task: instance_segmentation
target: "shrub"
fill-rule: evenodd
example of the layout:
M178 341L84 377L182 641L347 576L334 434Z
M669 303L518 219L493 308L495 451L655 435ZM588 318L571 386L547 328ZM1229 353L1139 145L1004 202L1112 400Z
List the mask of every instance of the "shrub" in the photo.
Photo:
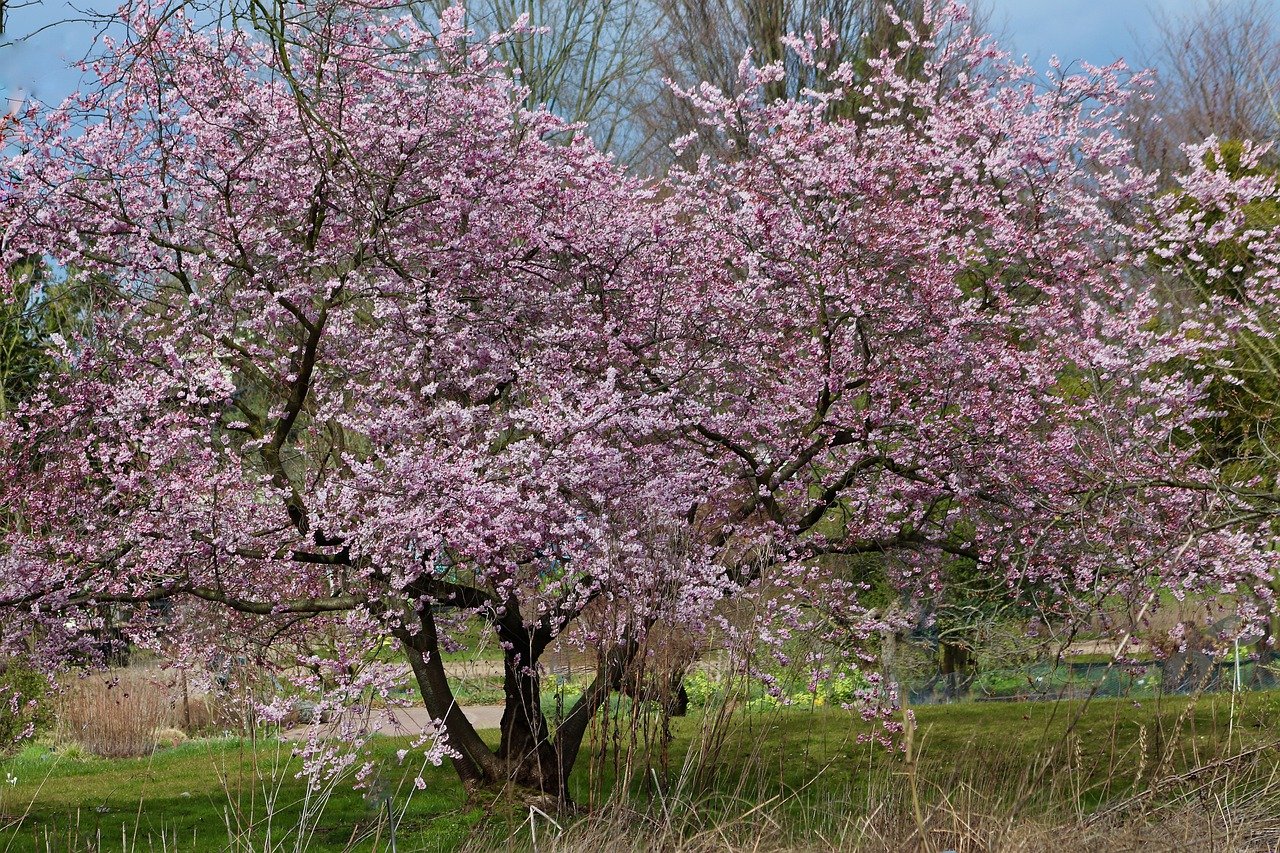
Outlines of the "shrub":
M156 730L154 734L154 749L174 748L184 743L188 740L188 735L179 728L165 727Z
M850 703L855 701L861 691L865 691L870 687L870 683L861 672L854 671L850 673L836 675L822 685L822 692L828 702L839 704Z
M35 670L10 662L6 665L0 665L0 755L9 753L24 741L47 729L52 721L52 715L48 699L49 685L46 679Z
M715 682L705 671L694 669L685 676L684 685L690 706L697 707L703 707L710 703L712 699L719 696L721 692L721 686Z

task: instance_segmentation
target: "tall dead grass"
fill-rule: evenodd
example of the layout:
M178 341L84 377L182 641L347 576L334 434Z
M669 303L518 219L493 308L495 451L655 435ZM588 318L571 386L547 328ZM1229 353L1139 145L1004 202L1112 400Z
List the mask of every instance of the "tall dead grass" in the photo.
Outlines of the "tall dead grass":
M1157 778L1126 798L1085 811L1081 800L1070 796L1075 781L1069 768L1044 784L1053 791L1028 808L1025 787L1035 776L1030 767L1018 772L997 758L966 772L912 778L908 772L877 771L864 788L834 787L823 781L808 791L756 791L746 776L739 790L710 797L660 795L644 807L617 801L588 815L563 821L531 810L528 819L503 833L474 838L467 851L507 849L563 853L594 853L599 850L671 853L862 851L866 853L975 853L993 851L1016 853L1099 853L1103 851L1228 851L1246 853L1280 850L1280 778L1272 745L1221 759L1187 773Z
M157 747L159 733L177 730L189 735L217 729L223 715L207 695L191 695L184 691L178 675L157 669L137 668L89 674L66 681L57 699L55 736L58 741L76 743L94 755L111 758L133 757L149 754Z
M77 743L92 754L111 758L134 757L148 754L154 749L156 730L176 726L176 715L172 702L146 674L123 671L107 675L90 674L66 684L58 702L56 735L59 740Z
M497 849L584 853L602 850L707 853L714 851L844 851L935 853L1111 851L1280 851L1280 732L1269 731L1265 719L1253 717L1245 734L1233 700L1219 718L1216 703L1199 715L1200 702L1214 699L1200 692L1136 728L1113 721L1108 728L1077 726L1091 702L1057 705L1064 726L1033 749L999 749L999 737L942 749L912 739L913 726L907 726L903 754L875 761L853 746L854 732L805 778L783 771L799 759L804 743L781 747L767 732L786 729L784 717L738 714L741 677L726 673L722 704L705 707L697 732L681 755L673 754L671 732L654 706L635 703L600 715L582 771L587 776L581 812L565 816L517 805L515 812L498 809L465 848L472 853Z

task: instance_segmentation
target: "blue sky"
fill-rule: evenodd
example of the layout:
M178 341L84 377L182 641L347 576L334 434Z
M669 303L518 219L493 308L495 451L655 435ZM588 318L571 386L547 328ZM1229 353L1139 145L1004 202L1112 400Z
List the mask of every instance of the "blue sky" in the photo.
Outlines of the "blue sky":
M986 0L991 11L993 29L1004 36L1004 45L1017 54L1027 54L1042 67L1055 53L1065 62L1079 58L1102 66L1121 56L1135 66L1143 60L1138 44L1154 36L1157 15L1180 16L1204 7L1206 0Z
M85 23L57 23L80 15L69 4L60 0L9 0L6 32L0 43L0 96L11 99L19 92L36 97L46 102L57 102L77 88L80 73L68 67L69 63L84 57L94 44L95 27ZM95 7L95 3L77 3L80 8Z
M1025 52L1042 67L1054 53L1066 61L1082 58L1103 65L1120 55L1132 61L1139 59L1136 41L1152 34L1154 9L1175 15L1195 8L1205 0L986 0L992 8L994 27L1005 36L1005 45L1020 54ZM78 15L65 0L24 0L11 0L6 43L0 46L0 98L8 98L21 91L47 102L56 102L76 88L78 73L67 69L67 63L83 56L93 44L94 29L86 24L60 24L34 35L30 34L57 21ZM106 8L106 3L76 0L76 6ZM26 41L11 41L22 36L31 36Z

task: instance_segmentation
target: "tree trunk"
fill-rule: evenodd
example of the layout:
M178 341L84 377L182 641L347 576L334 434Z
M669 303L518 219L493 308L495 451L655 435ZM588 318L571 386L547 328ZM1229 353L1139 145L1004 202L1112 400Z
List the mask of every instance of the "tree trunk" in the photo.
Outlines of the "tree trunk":
M1271 669L1276 660L1276 648L1273 644L1277 635L1277 624L1280 619L1273 615L1268 618L1264 626L1263 634L1254 645L1254 650L1256 657L1251 679L1251 685L1256 688L1269 687L1275 683L1275 675Z
M619 686L627 667L638 652L639 644L630 638L610 650L598 663L596 677L565 717L557 730L555 742L561 777L567 781L571 769L575 762L590 721L607 700L611 692Z
M426 708L433 718L443 722L448 744L456 753L452 761L462 783L470 791L491 784L497 780L500 768L492 753L480 737L459 706L448 683L439 652L439 645L433 615L428 607L424 607L421 619L422 630L415 635L403 629L396 632L409 662Z
M566 785L567 773L562 775L548 724L541 708L541 678L530 645L522 649L508 649L504 656L504 686L505 706L500 725L501 739L497 754L507 768L507 778L514 783L540 791L564 802L568 801Z
M950 701L958 699L962 690L967 689L970 679L970 653L967 648L941 640L940 645L941 658L940 669L946 681L945 698Z
M567 783L591 720L621 682L624 673L640 647L634 640L627 640L602 657L595 679L553 732L541 707L541 679L537 662L552 638L550 631L529 631L520 619L518 606L510 605L502 616L491 621L504 647L504 710L500 724L500 743L496 750L490 749L466 717L452 693L439 653L439 640L431 607L424 607L418 616L422 628L415 634L403 629L396 632L409 662L427 710L433 718L443 721L448 746L459 754L451 760L467 791L513 785L536 792L562 808L572 807Z
M882 688L889 701L894 702L902 700L901 690L897 682L897 650L899 637L898 632L891 630L886 630L881 633L882 640L881 647Z

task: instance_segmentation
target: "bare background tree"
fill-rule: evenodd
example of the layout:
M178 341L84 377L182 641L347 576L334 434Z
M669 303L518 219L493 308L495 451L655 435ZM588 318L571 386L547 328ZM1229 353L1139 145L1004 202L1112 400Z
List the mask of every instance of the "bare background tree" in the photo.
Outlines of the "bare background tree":
M784 97L816 83L812 71L786 54L781 39L789 34L820 33L825 29L837 36L821 58L832 67L849 60L859 75L865 71L866 61L901 39L904 31L894 17L920 24L926 4L921 0L557 0L475 0L467 5L469 23L484 34L507 29L523 14L535 31L520 35L496 48L529 88L529 102L543 104L568 120L587 123L596 142L639 169L661 172L671 161L670 143L699 128L692 109L671 90L670 82L685 88L706 81L732 94L738 89L738 66L749 51L755 63L788 62L787 77L771 85L766 97ZM432 19L449 5L449 0L425 0L414 7L421 18ZM975 14L975 24L985 29L988 15Z
M823 59L831 68L845 61L858 62L876 54L889 37L897 40L900 29L891 22L890 8L907 20L919 20L924 4L918 0L782 0L653 0L661 21L654 47L654 73L646 83L643 102L636 105L635 121L645 144L635 152L638 160L662 161L673 139L700 130L691 107L671 90L668 80L685 89L706 81L731 94L739 89L738 66L748 50L757 64L788 60L780 39L790 33L822 32L825 24L840 38L824 51ZM792 63L786 78L771 84L766 95L769 99L788 96L813 83L811 70ZM714 141L703 139L704 147Z
M652 0L660 23L654 42L653 73L639 92L643 98L634 106L635 135L645 143L632 151L632 160L657 166L670 158L669 144L678 137L701 131L688 104L673 92L668 81L687 89L705 80L731 94L739 88L738 67L748 50L756 63L786 62L787 77L771 84L765 94L770 99L793 95L805 88L819 85L812 71L787 54L780 39L789 34L829 32L837 37L829 47L819 47L819 58L830 68L849 61L859 77L867 72L867 62L904 37L903 21L921 26L927 4L922 0ZM970 3L975 28L988 29L990 16L982 2ZM856 105L850 100L835 108L851 112ZM701 139L703 145L715 144L713 140Z
M629 149L629 115L639 83L649 76L654 64L651 40L656 10L647 0L473 0L466 5L469 24L484 34L508 30L522 15L534 30L520 34L496 47L499 54L520 77L529 90L530 104L543 104L566 120L587 123L596 142L604 149ZM413 6L419 19L430 20L451 5L451 0L430 0Z
M1168 175L1183 165L1180 145L1215 135L1223 139L1275 140L1280 129L1280 7L1271 0L1209 0L1182 16L1153 8L1157 24L1156 34L1142 61L1158 73L1151 100L1137 107L1142 120L1135 125L1135 141L1140 163ZM1280 164L1280 157L1273 151L1270 162Z

